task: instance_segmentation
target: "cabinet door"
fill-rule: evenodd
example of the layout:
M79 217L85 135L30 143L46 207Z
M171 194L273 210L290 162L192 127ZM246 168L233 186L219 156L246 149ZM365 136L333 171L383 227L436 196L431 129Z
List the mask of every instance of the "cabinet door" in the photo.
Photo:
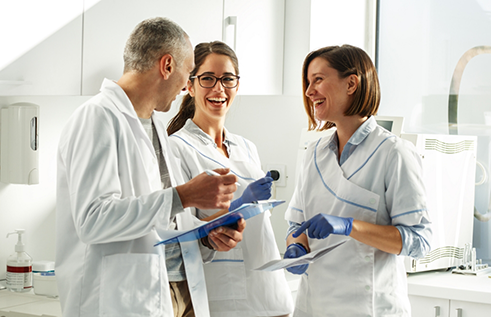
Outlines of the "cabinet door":
M241 75L239 93L251 95L282 95L284 23L285 0L224 0L224 39L230 46L234 46L239 60L240 74ZM228 25L229 22L235 22L235 25Z
M491 304L471 303L472 302L450 300L450 312L449 317L487 317L491 316Z
M411 305L411 313L412 317L449 317L449 311L450 301L446 299L443 299L427 297L411 295L409 298Z
M222 35L222 20L223 4L222 0L208 0L204 1L190 0L142 0L138 1L130 0L86 0L84 19L83 74L82 95L92 95L97 94L104 78L117 80L121 77L123 70L123 52L126 41L135 26L144 19L160 16L169 18L179 24L189 35L193 44L206 41L220 40Z
M16 0L14 1L0 1L0 41L2 49L0 51L0 95L80 95L81 71L83 0Z

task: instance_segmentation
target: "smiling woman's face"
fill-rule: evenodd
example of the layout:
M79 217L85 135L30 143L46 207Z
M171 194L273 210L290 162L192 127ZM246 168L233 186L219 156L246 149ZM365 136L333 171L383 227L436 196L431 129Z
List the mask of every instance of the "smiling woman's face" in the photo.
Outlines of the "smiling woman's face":
M192 82L188 82L188 89L190 94L195 100L195 104L196 108L194 118L206 117L208 119L223 119L228 111L238 91L238 85L234 88L224 88L218 80L213 88L202 88L197 77ZM231 59L227 56L213 53L208 55L203 63L196 72L197 76L206 75L201 77L204 79L208 75L212 75L219 78L229 75L237 75Z
M309 97L313 104L316 119L323 121L338 122L340 118L344 117L344 114L350 105L351 99L348 92L349 84L348 86L349 77L344 78L340 78L338 71L330 66L324 58L318 57L313 59L308 68L307 78L309 84L305 93L307 97Z

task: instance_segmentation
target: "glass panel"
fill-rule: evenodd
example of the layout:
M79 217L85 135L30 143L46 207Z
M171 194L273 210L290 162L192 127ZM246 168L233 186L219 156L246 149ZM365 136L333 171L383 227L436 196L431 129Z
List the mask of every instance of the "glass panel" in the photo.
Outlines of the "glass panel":
M379 22L378 65L382 94L379 115L405 116L404 132L418 133L478 135L478 167L476 171L476 193L475 206L478 214L488 214L491 188L489 181L491 160L491 70L491 0L419 0L407 1L379 0ZM491 262L491 222L482 222L475 219L473 244L481 258Z

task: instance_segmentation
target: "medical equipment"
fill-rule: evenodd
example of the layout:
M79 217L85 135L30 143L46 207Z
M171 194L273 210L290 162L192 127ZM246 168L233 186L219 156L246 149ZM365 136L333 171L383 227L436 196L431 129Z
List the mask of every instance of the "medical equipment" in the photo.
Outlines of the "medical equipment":
M431 250L424 258L416 259L405 257L406 272L417 272L456 267L463 263L465 245L472 245L476 162L477 150L477 136L422 134L402 134L401 138L411 141L416 147L417 153L421 156L423 167L423 180L425 185L427 197L427 208L431 219L433 234L431 244Z
M25 184L39 184L39 158L39 106L31 103L16 103L1 109L1 123L0 127L1 141L1 155L0 159L1 165L1 179L2 183Z
M31 290L32 286L32 258L25 251L25 245L22 240L22 235L26 231L23 229L18 229L13 232L7 234L7 238L8 237L13 234L18 234L18 241L15 247L15 253L8 257L7 262L6 278L7 282L6 285L9 290L13 292L27 292Z
M491 268L486 263L482 264L482 259L477 260L476 248L471 248L471 244L466 244L464 248L463 258L462 259L462 263L456 269L451 272L455 274L470 275L474 275L474 276L483 274L487 274L491 272Z
M404 121L404 117L390 116L375 116L376 121L379 126L381 126L387 130L400 137L402 132Z

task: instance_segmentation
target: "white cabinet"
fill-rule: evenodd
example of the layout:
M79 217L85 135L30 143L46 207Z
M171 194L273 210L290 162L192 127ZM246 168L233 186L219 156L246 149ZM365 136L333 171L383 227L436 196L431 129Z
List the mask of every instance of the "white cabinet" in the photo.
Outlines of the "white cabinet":
M232 44L235 42L241 73L240 94L282 94L284 0L252 0L248 1L236 0L145 0L141 1L123 0L87 0L84 16L83 76L82 95L92 95L97 94L104 77L116 80L122 75L123 67L122 55L126 40L135 26L144 19L157 16L167 17L179 24L190 35L193 45L214 40L221 40L225 29L225 34L231 29L227 38ZM224 26L224 21L230 21L229 16L237 23L228 27Z
M411 304L412 316L415 317L487 317L491 316L491 305L489 304L471 302L430 297L427 297L411 295L409 297Z
M439 316L444 317L487 317L491 316L491 281L486 274L479 276L466 276L453 274L450 272L425 272L411 274L408 278L408 293L411 304L413 317Z
M42 1L18 0L0 2L0 41L2 45L0 52L0 95L93 95L98 94L103 78L118 80L123 72L123 51L127 38L136 25L144 19L159 16L167 17L176 22L189 34L193 44L218 40L225 40L235 46L239 61L241 76L240 94L257 95L282 95L283 81L283 49L285 0L140 0L48 0ZM230 26L225 25L227 21L237 22Z
M449 308L450 304L448 299L444 299L428 297L418 296L409 296L410 301L411 305L411 312L413 317L449 317Z
M243 95L281 95L283 87L283 63L284 29L285 0L224 0L224 36L223 40L232 47L234 47L238 56L241 77L239 93ZM235 23L229 26L230 22Z
M40 1L24 0L0 1L0 96L11 95L80 95L81 80L82 28L83 0L46 0Z
M463 301L454 300L450 300L450 306L449 317L487 317L491 316L491 304L476 303Z
M169 18L179 24L189 35L193 44L220 39L222 34L222 17L223 5L222 0L208 0L204 1L188 0L143 0L139 1L127 0L86 0L84 16L83 78L82 95L93 95L97 94L104 78L117 80L121 77L123 70L123 52L125 44L131 32L139 22L145 19L160 16Z

